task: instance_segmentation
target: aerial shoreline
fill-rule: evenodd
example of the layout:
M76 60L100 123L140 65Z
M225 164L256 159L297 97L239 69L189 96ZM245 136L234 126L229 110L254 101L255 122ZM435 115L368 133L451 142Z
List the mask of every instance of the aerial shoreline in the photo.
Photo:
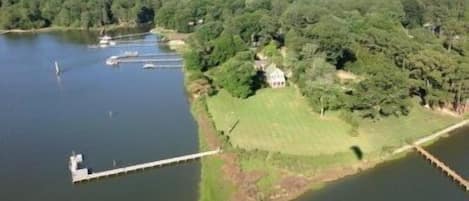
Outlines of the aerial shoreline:
M352 176L364 171L369 170L381 164L405 157L413 148L409 145L404 145L399 148L395 149L392 153L384 157L357 163L344 168L332 168L328 170L325 170L309 179L308 177L309 184L303 188L297 189L293 192L286 192L287 196L281 194L278 199L274 198L273 200L283 200L287 201L295 199L307 192L312 190L313 191L328 185L327 183L330 182L339 180L348 176ZM193 115L196 120L199 130L198 134L200 142L204 144L200 146L201 149L206 148L212 148L216 146L220 146L220 140L213 121L208 113L207 108L201 108L200 104L205 105L206 101L205 98L197 98L188 92ZM415 140L416 144L421 145L432 142L435 143L444 136L449 134L450 132L463 127L469 124L469 120L466 119L438 131ZM177 40L166 34L170 33L174 33L174 30L159 28L154 28L152 32L166 37L170 41ZM227 156L218 156L223 160L230 165L239 168L239 164L226 161ZM191 73L184 69L183 72L185 76L185 82L191 82L187 79ZM185 47L176 51L182 54L185 49L190 48L185 45ZM189 91L188 87L188 83L186 83L186 91ZM227 175L220 175L222 177L226 179ZM236 155L241 153L235 152L231 154ZM239 186L238 186L235 191L239 191ZM227 178L228 182L234 182ZM214 129L210 131L206 129Z
M412 147L408 145L403 146L394 150L393 153L386 157L357 164L357 165L346 168L342 168L339 170L330 170L336 175L330 175L327 170L309 179L310 183L307 187L293 193L288 197L282 197L286 200L292 200L306 192L312 190L311 186L316 186L314 187L325 185L327 186L327 182L335 181L345 177L353 175L373 168L380 164L400 158L400 155L404 155L411 151ZM469 124L469 120L466 119L433 133L420 138L413 142L419 144L436 143L444 136L453 131ZM193 98L192 94L188 93L188 99L190 99L191 108L196 107L195 105L199 101L205 102L205 99ZM207 121L200 118L198 111L193 111L193 117L197 120L197 124L200 129L201 125L201 121ZM36 32L59 31L72 30L80 30L78 29L65 29L47 28L40 31L33 31ZM202 133L199 128L198 136L200 141L208 141L208 137L206 133ZM187 78L190 72L184 70L185 81L188 82ZM157 31L153 31L154 34L165 35L162 33ZM177 52L182 53L183 49L176 49ZM221 136L211 136L218 139ZM188 86L186 83L186 91L188 91ZM216 130L211 133L216 135ZM209 124L214 122L205 122ZM167 37L171 41L171 37ZM189 48L186 45L185 48ZM240 154L236 152L235 154ZM29 31L25 31L24 33ZM210 115L208 115L209 119Z
M405 145L393 151L393 153L385 157L358 163L349 167L337 168L332 168L321 172L308 179L309 184L301 189L296 189L292 192L283 193L279 200L293 200L307 192L312 190L316 190L320 187L327 186L327 183L341 179L345 177L355 175L359 173L373 168L380 164L400 158L412 150L409 145ZM200 142L205 141L205 144L209 144L213 143L214 139L218 139L217 145L220 145L220 140L216 130L208 131L202 131L200 127L207 127L204 129L214 129L201 124L213 125L213 119L212 121L209 114L200 114L207 111L203 108L199 108L199 110L193 109L192 113L194 118L197 122L199 129L198 136ZM427 135L416 140L415 143L422 144L430 142L435 143L443 136L454 130L469 124L469 120L464 120L462 121L440 130L432 134ZM177 38L173 38L167 33L172 33L172 30L164 29L158 28L160 29L153 29L151 32L165 37L170 41L178 40ZM204 99L193 97L193 94L187 93L191 108L196 108L198 103L206 104ZM57 31L74 30L84 30L82 29L74 29L47 28L40 30L21 31L16 33L37 32ZM242 153L232 152L216 158L222 158L225 164L227 164L227 154L237 155ZM173 48L178 52L182 54L186 48L191 48L186 45L182 48ZM185 82L191 82L187 79L190 74L191 73L184 69ZM230 166L239 166L239 163L229 163ZM188 83L185 84L186 91L188 91ZM225 175L219 175L220 177L224 178L228 177ZM202 151L203 147L202 144L199 149ZM209 119L203 119L204 116ZM215 145L206 145L210 147ZM229 180L225 182L233 182ZM167 44L171 46L170 42ZM205 159L201 161L204 163Z

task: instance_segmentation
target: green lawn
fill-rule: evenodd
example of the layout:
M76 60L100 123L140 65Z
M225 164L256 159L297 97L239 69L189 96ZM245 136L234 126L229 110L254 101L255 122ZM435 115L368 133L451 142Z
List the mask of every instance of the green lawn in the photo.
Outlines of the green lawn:
M201 176L199 186L199 201L227 200L229 200L231 194L235 191L234 187L230 182L226 180L222 171L222 167L224 162L221 158L214 156L201 159ZM197 100L192 103L192 112L197 119L199 113L205 112L204 103L202 100ZM198 134L199 132L199 147L201 151L206 151L210 150L210 149L202 129L199 127Z
M223 164L222 159L215 157L210 157L202 159L201 177L200 188L199 201L229 200L230 196L234 190L234 188L229 182L224 180L223 174L221 169Z
M353 137L349 135L350 126L338 118L336 114L330 113L323 119L317 114L313 112L303 97L292 87L281 89L261 89L256 95L244 100L233 98L226 92L222 90L215 96L208 99L207 105L218 130L222 130L230 136L230 140L233 146L250 150L256 149L293 155L308 156L330 155L339 153L350 152L350 146L358 146L365 152L380 151L383 147L398 146L407 139L427 135L460 120L440 115L416 106L408 117L402 118L390 118L377 122L362 121L358 137Z

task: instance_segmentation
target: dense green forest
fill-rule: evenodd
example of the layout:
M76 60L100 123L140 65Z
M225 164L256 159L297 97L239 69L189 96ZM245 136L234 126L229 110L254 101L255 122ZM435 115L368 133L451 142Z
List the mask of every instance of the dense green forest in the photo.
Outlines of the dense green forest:
M246 69L246 56L237 56L253 49L264 53L285 70L292 72L291 80L298 86L314 108L319 112L330 110L350 111L363 117L375 119L391 115L406 115L410 110L413 100L430 107L444 107L460 112L464 109L469 97L469 60L467 56L469 49L469 0L325 0L256 0L208 1L164 1L156 16L156 23L183 32L195 32L189 42L194 49L185 56L190 69L199 70L209 76L205 78L226 89L234 96L245 98L254 92L258 86L255 75ZM339 79L336 75L337 70L343 70L354 73L357 78L350 80ZM204 19L204 24L196 25L187 22L196 22ZM254 57L249 57L247 61L253 62ZM237 73L232 73L235 64ZM202 79L200 75L193 79Z
M151 1L101 0L76 1L72 0L2 0L0 4L0 26L7 29L18 28L35 28L51 26L97 27L110 24L140 23L153 22L159 26L187 33L193 32L189 41L191 49L185 56L187 68L192 72L191 79L196 86L191 87L197 92L212 93L214 88L224 88L234 96L244 98L254 94L260 86L258 74L251 68L257 52L262 52L280 67L293 76L289 78L299 88L315 110L322 113L329 110L348 111L363 117L377 119L391 115L406 115L415 101L430 107L444 107L459 112L465 110L469 97L469 0L155 0ZM340 70L353 73L354 79L342 79L335 75Z
M143 23L152 22L154 18L154 9L158 8L160 4L158 0L79 0L81 1L73 0L0 0L0 29L28 29L48 27L53 25L63 27L81 27L85 28L94 27L99 27L114 24L121 24L132 25Z

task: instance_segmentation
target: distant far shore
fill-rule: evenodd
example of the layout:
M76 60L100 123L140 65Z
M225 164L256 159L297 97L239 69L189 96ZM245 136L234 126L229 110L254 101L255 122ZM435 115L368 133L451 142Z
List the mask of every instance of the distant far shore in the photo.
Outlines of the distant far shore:
M75 27L77 28L71 27L44 27L46 28L30 29L16 29L4 30L0 30L0 34L15 33L36 33L43 32L58 31L77 30L85 30L98 31L103 28L91 28L85 29L87 28L83 28Z
M137 28L140 26L146 26L144 25L123 24L119 24L121 25L112 25L101 27L92 27L88 28L78 27L63 27L57 26L47 27L35 29L18 29L0 30L0 34L15 33L38 33L42 32L61 31L74 31L72 30L79 31L97 31L106 30L106 31L125 28Z

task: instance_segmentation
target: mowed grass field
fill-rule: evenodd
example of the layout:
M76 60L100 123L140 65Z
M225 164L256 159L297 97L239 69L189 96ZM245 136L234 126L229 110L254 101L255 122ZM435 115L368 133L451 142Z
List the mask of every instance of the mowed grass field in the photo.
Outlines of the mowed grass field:
M339 118L337 114L329 113L323 118L313 112L306 101L295 88L289 87L281 89L263 89L259 91L255 95L244 100L231 97L228 93L222 90L216 95L208 99L207 104L217 129L230 136L230 140L233 146L249 150L257 149L272 152L278 152L286 154L308 156L327 155L339 153L350 152L352 146L358 146L365 152L381 151L383 147L399 146L407 140L427 135L461 120L452 117L440 115L417 106L408 117L400 118L391 117L377 122L363 121L359 129L360 135L356 137L349 135L351 127Z
M387 146L399 146L408 142L409 140L414 141L419 138L429 135L464 120L461 118L456 118L452 116L442 114L438 112L427 109L421 106L414 106L408 116L399 118L392 116L380 121L375 122L361 121L359 131L361 136L365 136L376 145L375 148L381 148Z

